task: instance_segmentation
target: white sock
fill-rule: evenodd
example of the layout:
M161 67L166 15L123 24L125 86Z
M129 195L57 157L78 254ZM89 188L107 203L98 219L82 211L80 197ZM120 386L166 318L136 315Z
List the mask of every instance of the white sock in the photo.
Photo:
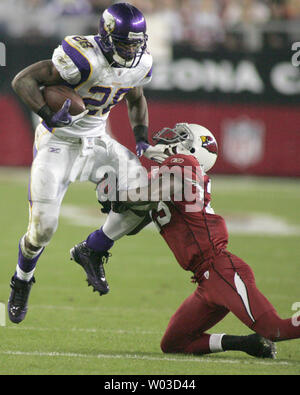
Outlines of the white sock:
M35 268L31 271L27 273L20 269L18 265L17 264L16 271L16 275L18 279L29 282L33 276L34 272L35 272Z
M225 334L225 333L221 334L212 334L209 339L209 347L211 352L213 353L222 352L224 351L222 347L222 339Z
M40 250L36 251L31 250L25 247L25 236L23 236L20 242L20 247L22 254L25 258L30 260L35 258L35 257L39 255L42 250L42 247ZM16 275L18 279L29 282L33 276L35 269L35 267L32 271L28 272L23 271L19 266L20 265L17 265L16 270Z

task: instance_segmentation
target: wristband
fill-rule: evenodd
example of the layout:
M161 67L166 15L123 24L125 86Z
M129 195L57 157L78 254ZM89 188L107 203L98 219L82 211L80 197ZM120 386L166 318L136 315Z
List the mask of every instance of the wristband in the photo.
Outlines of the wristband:
M49 127L53 127L52 118L55 113L51 110L47 104L45 104L37 113L46 123Z
M135 134L136 143L144 141L142 142L148 142L148 126L142 125L138 125L134 127L133 130L134 136Z

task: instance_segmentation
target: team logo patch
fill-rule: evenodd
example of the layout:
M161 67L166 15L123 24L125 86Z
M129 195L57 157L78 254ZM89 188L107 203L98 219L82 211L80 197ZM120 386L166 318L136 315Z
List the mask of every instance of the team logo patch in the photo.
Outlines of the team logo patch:
M202 143L202 147L204 148L208 151L217 155L218 151L217 145L214 139L210 136L201 136Z
M182 158L174 158L169 162L174 163L183 163L184 161L184 159Z
M116 22L114 16L110 14L106 9L103 14L104 22L104 27L105 31L109 34L113 32L114 31Z

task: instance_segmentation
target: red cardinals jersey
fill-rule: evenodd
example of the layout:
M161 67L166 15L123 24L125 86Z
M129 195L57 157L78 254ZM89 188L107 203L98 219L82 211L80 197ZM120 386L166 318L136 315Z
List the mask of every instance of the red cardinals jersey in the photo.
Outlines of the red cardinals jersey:
M213 210L210 206L210 179L203 171L195 157L191 155L185 155L177 154L164 161L160 170L161 175L168 169L172 169L176 166L176 172L181 171L185 180L191 181L194 192L199 194L201 201L201 207L199 207L199 201L195 198L193 202L184 199L176 202L173 195L171 202L160 202L156 210L152 210L152 218L159 228L162 235L172 251L180 265L186 270L192 271L195 275L196 280L202 275L204 270L207 270L207 266L220 252L225 250L228 243L228 233L224 219L220 215L215 215ZM190 210L194 203L199 210L193 211Z

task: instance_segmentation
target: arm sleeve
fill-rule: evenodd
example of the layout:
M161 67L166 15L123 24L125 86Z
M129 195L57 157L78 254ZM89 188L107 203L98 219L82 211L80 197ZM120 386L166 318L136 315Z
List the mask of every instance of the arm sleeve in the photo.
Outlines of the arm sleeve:
M52 61L54 65L63 79L67 82L72 85L75 85L79 83L81 79L81 73L78 68L73 61L65 52L62 46L61 45L55 49L52 57Z
M135 86L143 86L147 84L152 80L153 60L153 59L150 53L145 53L147 54L143 55L142 62L143 64L139 72L140 75Z
M138 86L143 86L149 83L152 79L152 65L151 67L147 73L137 85Z

